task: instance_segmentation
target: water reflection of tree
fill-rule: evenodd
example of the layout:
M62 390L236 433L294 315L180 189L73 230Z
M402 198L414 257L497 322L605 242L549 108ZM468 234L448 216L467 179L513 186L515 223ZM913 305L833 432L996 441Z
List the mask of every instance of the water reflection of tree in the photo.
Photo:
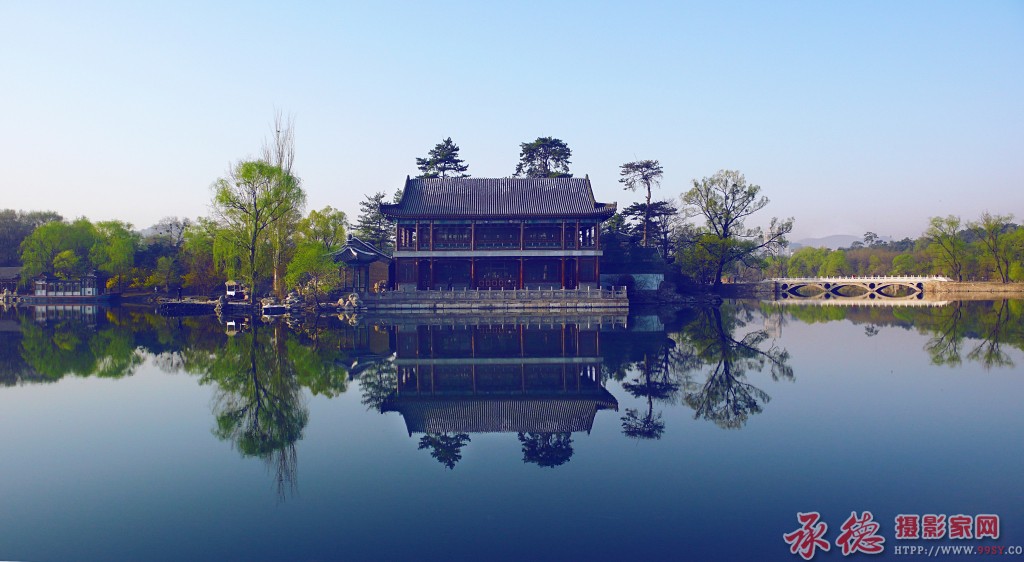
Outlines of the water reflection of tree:
M449 469L453 469L458 462L462 459L461 449L470 442L470 436L465 433L456 433L452 434L446 433L428 433L421 437L419 442L418 449L429 449L432 457Z
M518 439L522 445L523 463L534 463L541 467L553 468L564 464L570 460L573 454L571 433L567 432L551 433L539 433L529 432L527 433L518 433Z
M1024 350L1024 330L1022 326L1021 301L1001 301L954 302L948 306L929 310L919 315L915 323L924 331L932 333L925 347L935 365L959 366L963 360L964 342L969 339L979 341L966 355L967 359L978 362L987 369L994 367L1014 367L1014 362L1005 349L1006 346Z
M639 439L660 439L664 431L665 427L661 412L655 413L653 409L655 401L672 402L680 387L679 382L673 379L672 362L672 350L676 347L674 341L666 339L664 344L656 355L645 353L643 359L635 363L634 368L638 372L632 380L622 384L623 388L634 397L646 399L648 408L645 414L634 408L627 408L621 420L623 433L629 437Z
M26 316L21 318L21 355L24 362L45 379L56 380L70 374L81 376L97 376L111 378L118 378L131 375L144 361L145 357L135 343L134 333L130 327L109 326L102 330L97 330L84 323L73 320L40 324Z
M296 375L296 364L289 354L286 333L281 327L271 328L260 326L258 321L251 323L252 330L229 338L223 348L213 355L193 357L189 368L201 374L201 383L216 383L217 389L214 401L215 428L214 433L218 438L231 441L242 455L260 458L276 473L278 493L282 499L296 490L297 462L295 444L301 437L309 416Z
M928 353L933 364L940 365L957 366L962 363L962 346L965 335L963 318L964 310L962 302L958 301L947 307L941 307L934 310L931 319L933 323L931 330L932 336L925 345L925 349Z
M397 367L392 361L382 360L375 361L360 374L359 382L362 395L361 403L371 410L379 411L384 401L394 392L398 385Z
M682 401L695 410L695 417L709 420L724 428L741 428L751 415L762 412L762 405L770 400L769 394L745 381L748 369L759 372L768 369L773 380L793 380L793 373L788 352L773 345L763 349L770 336L764 329L750 331L737 339L736 335L754 318L749 310L736 310L726 304L721 307L703 309L695 321L685 326L680 335L682 343L693 348L694 356L710 369L704 383L686 391Z
M1004 299L995 303L991 309L980 315L982 330L981 335L981 341L968 355L968 359L980 362L985 368L998 367L1013 367L1014 363L1010 357L1002 348L1008 339L1012 341L1008 328L1011 321L1011 308L1008 301ZM1020 315L1017 314L1018 324L1017 329L1019 330Z

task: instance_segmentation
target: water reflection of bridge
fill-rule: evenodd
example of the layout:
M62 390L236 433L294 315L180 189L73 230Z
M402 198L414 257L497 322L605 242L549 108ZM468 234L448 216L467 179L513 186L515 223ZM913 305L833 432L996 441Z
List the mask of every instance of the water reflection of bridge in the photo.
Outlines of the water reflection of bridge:
M790 299L809 300L852 300L861 301L892 300L907 301L923 299L927 284L949 282L949 278L938 276L887 276L845 277L826 277L776 278L765 281L773 284L776 297L782 300Z
M590 328L576 324L563 324L533 327L521 325L427 325L395 327L397 387L381 406L382 412L395 411L402 415L409 433L474 433L478 432L569 433L591 430L597 412L604 409L618 410L618 403L601 382L600 334L596 325Z

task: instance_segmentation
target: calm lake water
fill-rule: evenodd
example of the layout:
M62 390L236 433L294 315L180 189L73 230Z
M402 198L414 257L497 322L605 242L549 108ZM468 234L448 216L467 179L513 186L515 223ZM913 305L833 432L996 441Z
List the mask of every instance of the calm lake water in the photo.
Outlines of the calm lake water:
M845 559L839 544L843 524L854 514L884 539L882 558L897 557L897 546L1024 546L1024 303L1017 301L951 303L934 307L821 307L738 301L717 308L638 312L626 316L326 318L314 324L241 322L229 327L212 317L167 319L137 309L7 310L0 322L0 560L573 560L592 559L799 560L782 536L802 528L797 513L817 512L827 529L813 559ZM999 538L897 539L894 519L899 515L999 515Z

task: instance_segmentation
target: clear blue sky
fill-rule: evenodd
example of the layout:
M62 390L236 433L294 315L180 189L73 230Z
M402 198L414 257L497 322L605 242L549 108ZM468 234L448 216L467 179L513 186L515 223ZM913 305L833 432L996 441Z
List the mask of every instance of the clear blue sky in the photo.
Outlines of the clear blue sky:
M277 108L295 117L298 172L313 209L331 205L354 214L364 193L396 190L433 145L451 135L475 177L510 176L522 143L544 135L564 139L573 151L571 171L590 176L599 199L626 205L641 198L617 184L619 164L638 159L659 159L666 170L658 197L676 199L693 181L724 168L740 170L772 200L757 224L775 215L796 217L795 239L833 234L918 236L930 216L956 214L969 221L985 210L1024 217L1024 1L966 2L405 2L301 3L0 1L0 101L4 119L0 138L1 208L56 210L66 216L127 220L142 229L169 215L192 217L208 214L210 184L238 159L258 154Z

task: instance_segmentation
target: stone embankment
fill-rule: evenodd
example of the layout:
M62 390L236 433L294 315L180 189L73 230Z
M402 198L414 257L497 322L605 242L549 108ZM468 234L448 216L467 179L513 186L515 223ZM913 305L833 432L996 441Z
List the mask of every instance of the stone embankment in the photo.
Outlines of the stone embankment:
M983 300L1017 298L1024 298L1024 283L973 282L942 282L940 283L926 283L924 289L925 298L941 297L952 300Z
M217 302L215 301L174 301L170 300L160 302L158 309L159 314L163 316L175 317L182 316L190 316L214 314Z

